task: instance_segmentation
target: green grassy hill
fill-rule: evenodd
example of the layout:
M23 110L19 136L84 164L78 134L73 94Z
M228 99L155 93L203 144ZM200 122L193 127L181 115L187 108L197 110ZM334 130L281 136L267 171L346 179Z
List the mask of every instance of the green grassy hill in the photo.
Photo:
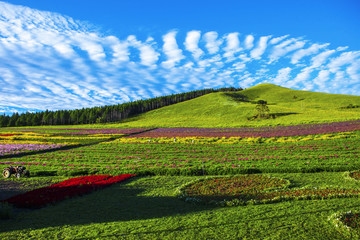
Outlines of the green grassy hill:
M125 120L121 123L64 126L58 125L52 127L61 128L115 128L119 127L123 128L134 127L247 127L289 125L353 120L360 119L360 108L346 108L350 104L360 106L360 96L322 93L295 90L282 87L271 84L259 84L259 85L237 92L222 92L212 93L190 100L147 112ZM251 121L247 119L255 114L255 108L257 100L264 100L268 102L268 106L271 114L275 115L276 119L267 119Z
M360 108L346 108L349 104L356 105L360 105L360 96L319 93L315 92L294 90L270 84L261 84L239 92L223 93L212 93L198 98L145 113L127 120L123 123L114 125L124 127L231 127L256 126L290 125L319 122L328 122L360 119ZM266 100L270 109L270 113L276 115L276 119L269 119L249 121L248 118L255 114L256 100Z

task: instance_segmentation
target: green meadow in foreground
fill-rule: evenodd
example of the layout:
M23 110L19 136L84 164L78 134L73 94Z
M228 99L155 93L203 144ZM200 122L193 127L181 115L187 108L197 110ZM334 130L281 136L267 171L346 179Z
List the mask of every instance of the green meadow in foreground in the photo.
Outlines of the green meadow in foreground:
M360 207L360 198L347 198L316 200L295 200L277 203L227 207L219 207L207 204L196 204L185 202L177 197L176 190L180 185L203 177L157 176L155 177L138 177L125 182L85 196L66 200L55 205L36 210L19 211L10 220L1 220L0 231L0 239L86 239L90 238L113 239L255 239L345 239L327 219L335 212L346 211ZM317 187L334 186L348 189L360 187L358 182L346 180L343 173L330 173L324 172L303 174L296 173L280 174L272 174L272 176L286 179L296 187Z

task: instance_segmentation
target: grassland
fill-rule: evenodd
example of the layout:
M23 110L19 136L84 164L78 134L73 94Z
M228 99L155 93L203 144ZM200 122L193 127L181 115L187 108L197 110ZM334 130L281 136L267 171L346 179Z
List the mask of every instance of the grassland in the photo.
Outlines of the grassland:
M359 159L360 155L360 132L355 132L351 135L334 134L331 140L331 137L322 138L324 135L299 137L295 138L274 138L262 143L255 138L244 139L237 141L224 140L217 142L181 142L181 138L176 142L170 141L160 142L136 141L137 139L131 138L129 143L124 139L83 147L31 155L13 159L9 158L3 160L4 164L19 165L25 165L35 175L49 174L47 175L74 176L84 174L117 174L134 173L142 175L200 175L254 173L293 172L347 171L360 169Z
M158 176L136 178L124 184L118 184L104 190L81 197L67 200L56 205L37 210L31 210L20 212L10 220L2 221L0 227L0 238L5 239L90 239L94 238L105 239L246 239L344 239L328 221L328 217L334 212L360 208L360 202L358 198L292 201L262 205L253 205L229 207L217 207L210 205L198 205L185 202L177 198L175 193L178 186L201 177ZM307 186L318 187L334 185L346 188L359 188L359 183L345 180L342 173L310 173L308 174L274 174L274 176L288 179L300 186Z
M192 100L158 109L127 120L126 122L118 125L120 127L234 127L257 126L292 125L321 122L343 121L348 120L359 119L360 115L360 108L346 108L349 104L356 105L360 105L360 96L355 96L319 93L295 90L284 88L270 84L261 84L259 85L239 92L231 93L212 93ZM268 102L270 111L277 118L269 120L264 120L250 121L246 119L254 114L255 102L259 100L264 100Z

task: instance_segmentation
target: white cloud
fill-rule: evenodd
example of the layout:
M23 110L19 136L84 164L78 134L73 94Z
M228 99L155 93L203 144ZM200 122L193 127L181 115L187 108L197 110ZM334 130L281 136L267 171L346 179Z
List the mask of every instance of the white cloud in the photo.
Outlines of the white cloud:
M317 68L321 66L328 60L329 56L337 52L334 50L327 50L323 52L313 57L312 56L311 63L312 61L311 67L313 68Z
M181 49L179 49L175 37L177 33L176 31L172 31L162 36L164 42L163 47L163 51L167 57L167 61L165 61L161 64L166 68L171 68L175 66L180 61L185 58L183 54Z
M279 70L274 80L273 81L274 84L281 85L285 85L287 81L288 81L290 77L290 72L293 70L289 67L285 67L287 68L283 68Z
M58 44L54 44L53 46L57 52L58 51L62 56L69 59L75 56L76 55L74 50L73 49L69 44L65 43L56 43Z
M288 35L284 35L286 36L283 36L271 39L272 40L268 43L272 44L276 44L288 37L290 36Z
M252 50L250 54L252 59L260 59L262 55L263 55L265 51L267 46L267 42L270 37L271 36L264 36L262 37L261 37L258 43L256 48Z
M143 43L140 41L138 41L134 35L129 35L131 36L128 36L127 40L129 44L127 45L137 48L140 52L140 63L143 65L151 67L156 67L155 63L158 61L159 57L160 54L154 50L154 49L151 45L153 41L151 38L147 40L147 43Z
M189 33L188 31L184 44L186 49L192 53L195 59L197 59L202 55L205 53L200 49L198 45L201 35L200 31L190 31Z
M106 56L103 47L100 42L100 40L97 36L91 35L85 36L87 35L80 34L76 34L76 32L74 37L73 35L73 40L76 46L80 47L80 48L88 53L90 59L94 61L95 62L104 62L104 60Z
M270 56L269 57L269 63L271 63L277 61L279 58L284 56L290 52L301 48L305 45L305 42L303 41L299 41L296 39L289 39L275 46L274 47L272 52Z
M246 69L246 64L242 62L236 62L238 63L234 63L232 66L234 70L239 71L244 71L242 70Z
M318 76L314 79L314 83L318 85L321 88L326 88L326 83L329 81L330 77L330 71L326 70L321 70L318 74Z
M298 63L303 57L308 56L315 54L321 50L321 49L326 47L330 44L314 44L309 47L310 48L305 49L301 49L295 52L292 57L291 59L291 63L294 64Z
M120 63L127 62L129 61L129 56L130 54L128 50L128 42L126 41L123 42L114 36L108 36L107 38L106 36L104 43L108 45L111 48L112 52L112 63L116 65Z
M222 43L223 42L221 39L217 39L218 37L218 33L214 31L209 32L205 33L203 37L204 37L206 44L207 45L205 45L207 49L210 54L214 54L218 52L219 51L219 47Z
M310 78L310 74L312 73L313 69L309 67L305 67L307 68L302 69L300 73L292 80L287 82L286 85L288 87L294 87L298 85L299 83L303 83L307 82Z
M254 39L255 38L251 35L248 35L245 39L245 48L248 50L252 48L253 48L254 44L253 45Z
M234 54L235 54L241 50L240 46L240 42L238 37L239 35L239 33L230 33L225 36L226 41L227 45L223 49L225 52L223 56L227 58L231 61L234 60Z
M350 64L355 61L355 59L359 57L360 55L360 51L356 52L345 52L343 53L339 56L335 58L332 58L327 66L330 70L330 71L334 73L338 71L340 68L341 67L345 65ZM360 59L357 60L360 61Z
M349 46L344 46L346 47L339 47L335 50L339 52L341 51L344 51L349 48L347 47Z
M346 68L346 72L349 76L351 80L352 83L360 83L360 59L358 59L351 64L351 65Z

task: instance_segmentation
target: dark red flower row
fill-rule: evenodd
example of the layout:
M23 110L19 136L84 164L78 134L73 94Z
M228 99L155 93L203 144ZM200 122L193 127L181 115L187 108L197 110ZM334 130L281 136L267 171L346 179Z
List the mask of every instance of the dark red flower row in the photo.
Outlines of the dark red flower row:
M99 189L109 186L114 183L117 183L125 180L135 175L136 174L125 174L116 176L104 175L94 175L75 178L69 179L59 183L42 188L33 190L10 198L2 201L7 202L17 207L24 208L37 208L42 207L50 203L54 203L62 200L76 196L82 195L93 191Z

